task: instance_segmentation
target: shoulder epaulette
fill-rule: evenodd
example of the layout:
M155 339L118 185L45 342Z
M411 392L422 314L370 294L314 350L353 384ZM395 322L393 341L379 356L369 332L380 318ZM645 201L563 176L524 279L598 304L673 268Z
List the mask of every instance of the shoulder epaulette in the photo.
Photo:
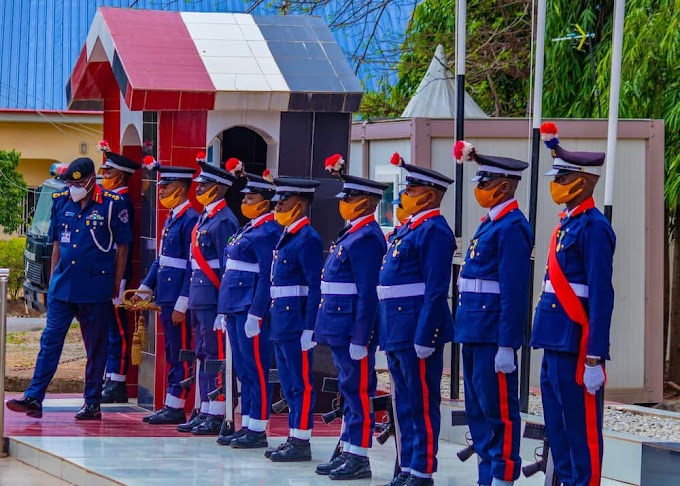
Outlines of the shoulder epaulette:
M116 194L116 193L105 190L103 190L102 193L104 196L112 199L117 201L121 199L120 195Z
M52 199L56 199L60 197L66 196L69 194L69 190L67 188L66 190L59 192L53 193L52 197L54 198Z

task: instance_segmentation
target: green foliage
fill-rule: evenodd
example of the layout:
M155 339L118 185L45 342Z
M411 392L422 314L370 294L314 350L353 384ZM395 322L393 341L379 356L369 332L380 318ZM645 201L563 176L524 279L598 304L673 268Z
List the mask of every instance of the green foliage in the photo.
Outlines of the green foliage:
M9 296L13 299L17 299L22 288L24 277L24 262L23 258L25 245L25 238L20 237L7 240L0 240L0 268L9 268L10 274L8 284L8 290Z
M21 225L23 221L23 200L27 192L27 187L22 174L17 171L20 158L20 153L13 150L9 151L4 150L0 150L0 195L0 225L6 234L10 234L17 230Z

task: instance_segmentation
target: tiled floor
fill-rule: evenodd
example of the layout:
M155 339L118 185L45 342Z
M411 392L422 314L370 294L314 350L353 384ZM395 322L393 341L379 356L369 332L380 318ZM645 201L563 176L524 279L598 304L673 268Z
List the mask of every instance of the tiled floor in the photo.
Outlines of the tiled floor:
M67 482L60 480L49 474L27 465L11 457L0 459L0 486L15 486L19 485L26 486L58 486L68 484Z

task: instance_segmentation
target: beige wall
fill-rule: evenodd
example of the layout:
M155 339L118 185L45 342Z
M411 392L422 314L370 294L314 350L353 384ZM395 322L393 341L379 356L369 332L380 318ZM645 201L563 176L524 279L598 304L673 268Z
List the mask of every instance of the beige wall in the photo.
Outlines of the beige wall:
M101 160L98 150L98 143L102 136L103 127L100 115L60 115L48 114L41 116L36 114L6 115L0 114L0 149L7 150L15 149L21 153L20 169L28 186L39 186L49 175L50 165L56 161L67 163L80 156L90 157L98 164ZM87 145L87 151L81 155L80 148L83 143Z

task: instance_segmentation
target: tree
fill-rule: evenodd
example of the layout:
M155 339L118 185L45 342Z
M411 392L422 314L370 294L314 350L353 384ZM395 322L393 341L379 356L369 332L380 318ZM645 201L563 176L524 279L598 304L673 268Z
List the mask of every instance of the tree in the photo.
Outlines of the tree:
M4 150L0 150L0 195L0 224L4 233L10 234L16 231L23 223L23 201L27 191L27 186L22 174L17 171L20 159L20 153L13 150L9 151Z

